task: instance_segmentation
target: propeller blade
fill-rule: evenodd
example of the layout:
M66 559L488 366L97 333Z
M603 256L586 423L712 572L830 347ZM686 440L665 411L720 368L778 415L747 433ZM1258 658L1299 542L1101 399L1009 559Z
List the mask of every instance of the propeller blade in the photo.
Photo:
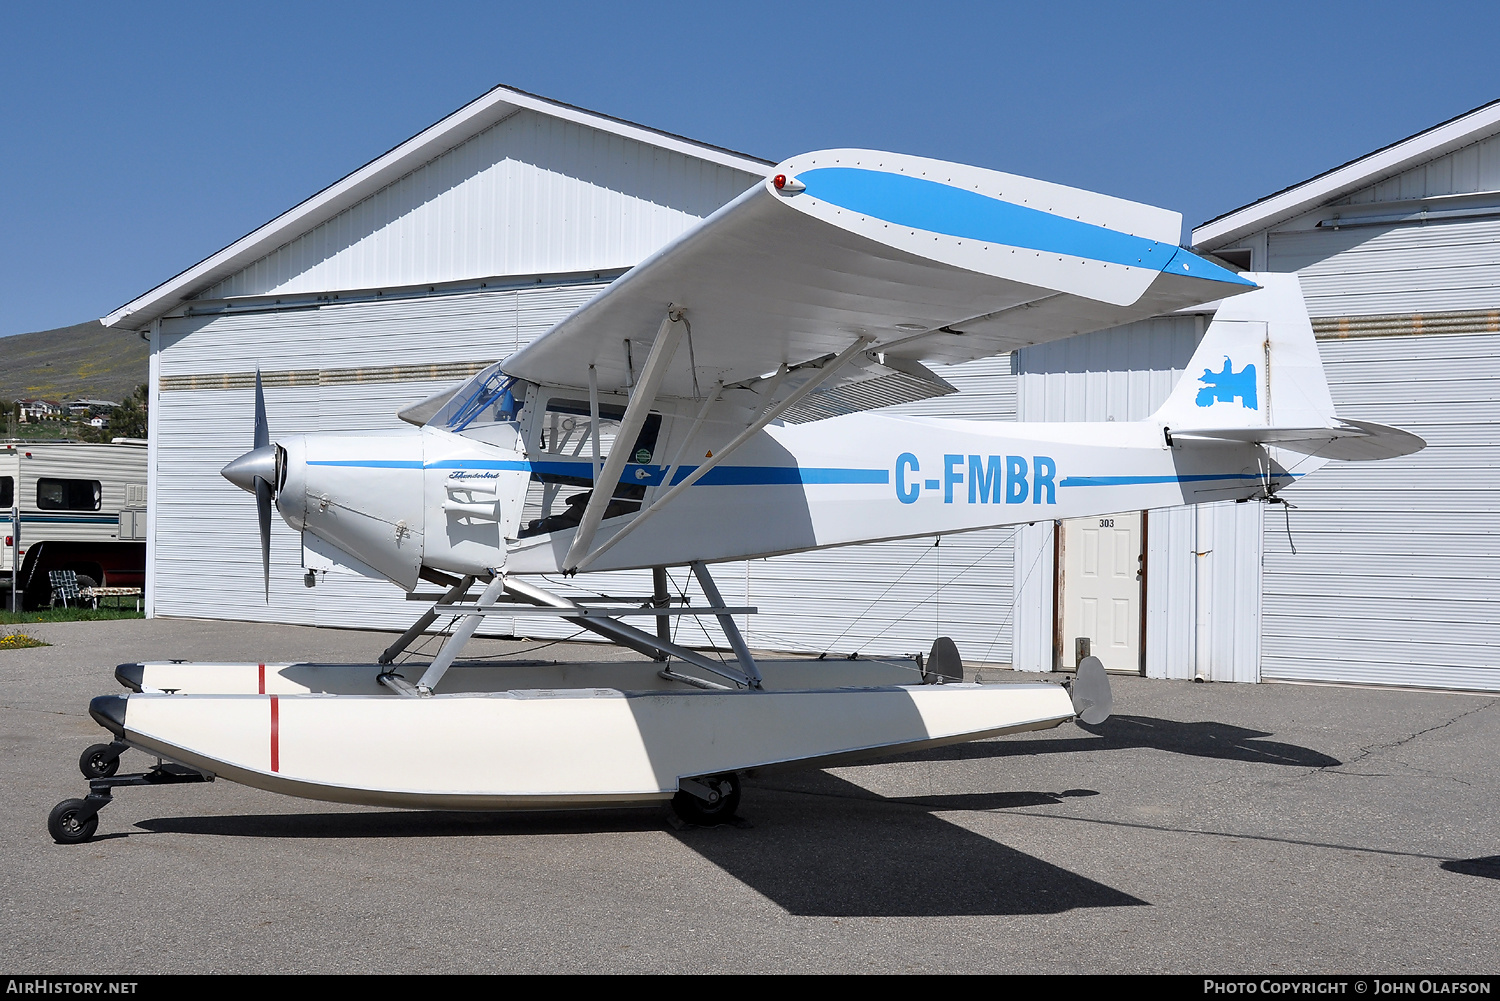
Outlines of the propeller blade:
M269 602L269 579L272 490L270 484L264 479L257 476L254 481L259 520L266 602Z
M256 376L254 444L256 450L271 443L260 371L257 367Z

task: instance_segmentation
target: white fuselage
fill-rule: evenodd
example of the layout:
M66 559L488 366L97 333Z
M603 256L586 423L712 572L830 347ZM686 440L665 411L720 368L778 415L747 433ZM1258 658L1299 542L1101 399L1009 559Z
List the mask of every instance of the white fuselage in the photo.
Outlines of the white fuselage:
M1290 481L1259 446L1233 443L1169 447L1162 427L1153 423L1020 423L906 417L861 413L810 424L767 427L586 569L607 570L752 558L833 546L1217 500L1247 498L1264 492L1269 469L1276 486ZM535 479L563 479L586 491L593 475L593 457L527 452L515 433L490 428L483 439L426 428L366 434L317 434L286 440L289 473L277 503L288 523L346 551L397 583L411 589L422 566L455 573L550 573L558 571L576 532L571 526L526 536L523 517L528 485ZM664 491L664 461L627 464L621 484L638 485L643 509ZM710 424L684 452L688 457L671 474L680 483L726 434ZM601 545L632 520L633 513L604 520L594 545Z

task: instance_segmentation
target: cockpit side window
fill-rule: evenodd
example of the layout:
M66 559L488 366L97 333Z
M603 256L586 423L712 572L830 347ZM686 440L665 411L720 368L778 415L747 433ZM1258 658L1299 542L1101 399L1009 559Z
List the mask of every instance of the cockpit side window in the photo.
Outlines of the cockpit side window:
M625 407L609 404L600 404L598 428L594 426L588 401L554 397L547 401L540 441L541 450L549 454L593 461L593 438L598 435L600 460L608 457L615 443L616 433L624 416ZM661 413L650 412L632 447L628 461L639 464L647 464L653 461L662 423Z
M562 530L577 525L592 492L594 441L597 436L600 462L610 456L626 408L614 403L600 403L598 427L594 425L589 400L553 396L537 416L542 417L526 511L519 536L525 537ZM653 412L648 415L631 449L628 462L643 466L653 463L662 426L662 414ZM639 511L646 487L630 478L616 485L604 517L609 518Z
M473 425L515 422L524 404L524 384L519 380L504 373L498 363L483 370L458 389L427 423L459 434Z

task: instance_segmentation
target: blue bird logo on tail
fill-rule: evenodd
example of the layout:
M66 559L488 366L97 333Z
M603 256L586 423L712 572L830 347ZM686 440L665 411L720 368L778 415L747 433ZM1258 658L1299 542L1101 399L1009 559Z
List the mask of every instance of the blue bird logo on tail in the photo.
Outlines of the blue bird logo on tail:
M1258 410L1256 367L1249 363L1239 372L1233 372L1231 360L1226 355L1222 370L1216 373L1206 368L1199 380L1203 385L1196 394L1195 402L1198 407L1209 407L1218 402L1233 403L1237 398L1246 409Z

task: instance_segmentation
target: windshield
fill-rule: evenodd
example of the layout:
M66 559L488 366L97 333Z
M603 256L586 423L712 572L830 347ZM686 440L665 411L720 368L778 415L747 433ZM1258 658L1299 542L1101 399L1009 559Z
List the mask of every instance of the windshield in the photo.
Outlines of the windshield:
M524 389L519 380L503 373L497 363L477 374L456 391L428 423L455 432L460 432L471 425L514 422L524 403ZM517 391L522 395L518 400Z

